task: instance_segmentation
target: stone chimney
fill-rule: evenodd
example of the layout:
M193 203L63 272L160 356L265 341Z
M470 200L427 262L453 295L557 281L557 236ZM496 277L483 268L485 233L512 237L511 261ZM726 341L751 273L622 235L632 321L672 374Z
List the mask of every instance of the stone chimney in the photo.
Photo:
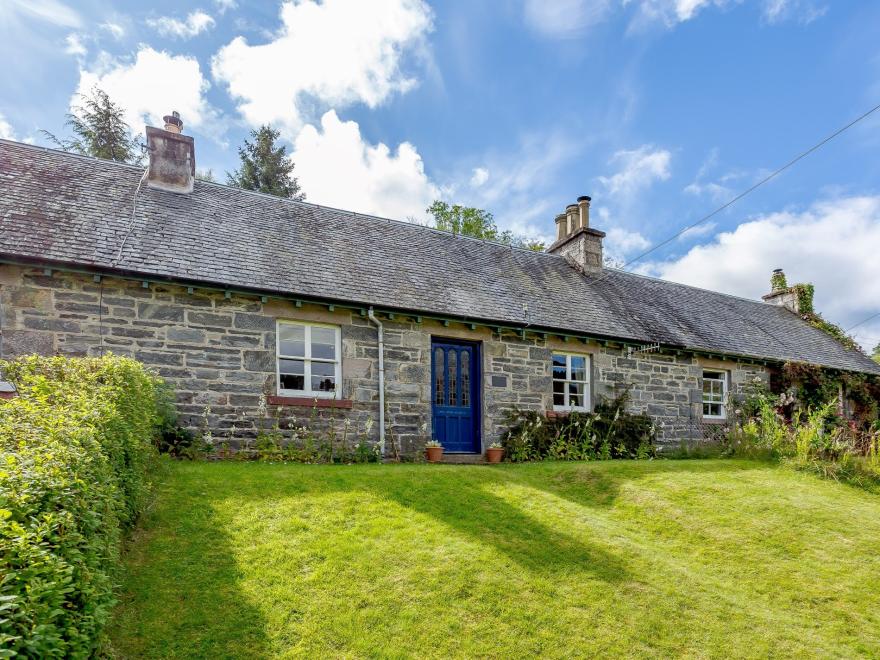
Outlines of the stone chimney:
M597 275L602 272L603 264L603 252L602 243L605 233L589 227L589 212L591 200L590 196L582 196L577 199L577 203L568 205L564 213L556 217L557 236L556 241L547 249L549 253L561 255L574 267L588 275Z
M163 117L165 124L163 129L146 126L147 145L149 154L149 167L147 177L147 186L154 189L183 194L192 192L195 176L194 139L189 136L182 135L183 124L177 111Z
M812 309L803 309L802 300L808 300L800 292L806 293L809 299L806 303L808 307L812 307L812 286L803 284L788 286L785 274L782 269L774 269L771 278L771 292L761 297L767 303L784 307L796 314L812 312Z

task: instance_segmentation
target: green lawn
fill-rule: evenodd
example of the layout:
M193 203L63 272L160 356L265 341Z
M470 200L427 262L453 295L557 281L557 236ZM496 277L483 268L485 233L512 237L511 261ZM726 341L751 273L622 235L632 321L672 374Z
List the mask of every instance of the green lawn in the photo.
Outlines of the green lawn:
M554 463L499 467L408 465L316 466L245 463L173 463L157 476L157 499L129 549L121 602L111 636L114 650L123 657L250 658L288 656L328 657L571 656L880 656L880 496L769 464L724 460L648 462Z

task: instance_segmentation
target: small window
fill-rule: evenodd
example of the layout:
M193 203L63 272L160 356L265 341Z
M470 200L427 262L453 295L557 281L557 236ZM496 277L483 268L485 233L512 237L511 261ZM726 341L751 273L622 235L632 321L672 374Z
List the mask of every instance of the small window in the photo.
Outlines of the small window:
M571 410L586 411L590 410L590 389L589 385L590 371L589 357L584 355L566 354L552 354L553 409L560 411L567 411Z
M703 407L703 417L711 419L726 419L727 415L726 407L728 382L728 376L727 372L721 371L703 371L703 393L702 397Z
M335 326L330 326L279 321L277 327L277 356L278 390L279 394L326 398L336 398L340 391L341 370L340 365L340 329Z

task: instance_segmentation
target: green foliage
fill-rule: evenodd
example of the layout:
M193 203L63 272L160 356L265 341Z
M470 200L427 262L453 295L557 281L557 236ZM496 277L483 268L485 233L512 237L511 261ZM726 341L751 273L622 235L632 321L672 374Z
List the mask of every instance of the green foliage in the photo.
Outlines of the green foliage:
M0 647L6 655L30 657L90 657L98 651L114 602L113 592L122 535L133 526L145 503L149 486L147 476L154 453L152 441L158 426L157 381L134 360L111 356L94 359L43 358L34 356L0 364L0 369L18 390L18 397L0 401L0 558Z
M305 197L296 177L292 176L295 165L287 154L285 146L276 144L281 132L263 124L260 129L251 131L252 141L245 139L244 145L238 149L241 162L240 168L232 173L227 173L227 178L230 185L244 189L257 191L276 196L302 201Z
M880 427L862 431L854 424L842 424L835 414L837 402L832 400L817 406L795 410L790 421L784 413L787 402L784 396L776 402L771 396L760 396L755 399L755 413L734 424L727 439L726 453L737 456L783 460L796 467L818 473L822 476L843 480L872 488L880 485Z
M625 409L628 398L628 391L614 399L599 403L593 413L575 412L551 418L534 411L515 411L507 417L510 428L504 437L505 459L512 462L520 462L542 460L603 460L623 458L648 458L654 456L655 429L649 415L628 413Z
M771 279L771 291L780 291L788 288L786 277L783 271L777 270L772 273Z
M73 137L60 139L47 131L41 131L62 150L120 162L140 164L143 159L145 148L132 134L130 126L125 122L123 108L113 102L106 92L95 86L89 96L80 94L81 104L73 107L73 112L69 113L65 125L71 129Z
M484 210L455 204L451 205L436 199L426 211L434 218L434 227L441 230L485 240L499 242L504 244L539 252L545 249L543 242L537 241L514 235L511 231L499 231L495 223L493 213Z
M810 315L814 314L814 303L813 303L815 287L809 283L801 283L793 286L792 289L796 296L800 313Z
M163 382L159 382L156 387L156 401L158 433L155 438L155 445L158 451L176 458L187 458L191 459L195 457L194 435L190 430L180 427L177 423L177 412L175 406L175 393L172 387Z
M874 361L880 363L880 343L878 343L874 348L871 356Z

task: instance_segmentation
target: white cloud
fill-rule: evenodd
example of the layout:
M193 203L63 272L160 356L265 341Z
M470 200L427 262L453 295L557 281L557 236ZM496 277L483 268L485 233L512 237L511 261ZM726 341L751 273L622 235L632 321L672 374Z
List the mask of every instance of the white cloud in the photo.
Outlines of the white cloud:
M561 38L572 38L580 36L586 29L605 20L612 8L609 0L525 0L524 9L524 17L526 22L533 30L546 36Z
M76 33L70 33L65 39L65 53L78 57L83 57L87 54L87 50L80 36Z
M147 19L147 24L163 36L180 39L188 39L196 36L202 32L207 31L215 25L215 19L200 9L192 12L183 20L166 16L162 16L156 19Z
M14 131L12 127L5 118L1 112L0 114L0 139L15 140L16 138Z
M439 197L439 189L426 175L421 157L415 147L407 142L400 143L394 152L382 143L374 145L365 142L355 121L340 121L334 110L324 114L320 123L320 130L311 125L305 126L296 139L292 156L296 165L295 175L306 194L308 201L403 220L411 217L423 219L425 210L435 198Z
M780 23L789 20L795 20L803 24L808 24L824 15L827 11L827 6L819 5L809 0L765 0L763 8L763 17L770 24Z
M613 259L618 260L625 261L633 252L646 250L650 246L650 242L638 231L632 231L619 227L612 227L606 233L606 237L604 244L606 254Z
M126 112L126 120L135 132L141 132L145 121L160 126L162 116L173 110L180 111L185 126L200 127L217 118L204 97L209 84L202 75L198 61L193 57L171 55L162 51L157 51L148 46L141 46L133 62L121 62L103 54L93 70L81 69L77 94L88 94L96 85L105 91L113 101L122 106ZM70 104L79 105L79 98L75 95Z
M214 0L215 7L216 7L219 14L222 15L231 10L237 8L238 5L236 0Z
M880 309L880 263L880 196L842 198L818 202L806 211L774 213L742 223L735 230L718 234L712 242L691 248L684 256L670 261L648 264L641 270L670 280L756 299L769 290L769 277L773 268L780 267L786 271L789 283L808 281L816 285L816 308L829 319L847 328ZM866 339L880 334L880 327L868 325L860 330Z
M125 28L118 23L111 21L107 21L100 24L99 28L109 34L118 41L122 39L125 35Z
M732 4L737 4L743 0L641 0L636 2L637 12L632 27L637 29L652 24L660 23L670 28L677 24L693 19L704 9L711 6L722 7Z
M473 168L472 175L470 181L471 186L476 188L481 186L487 182L489 178L489 170L485 168L481 167Z
M5 18L17 14L65 27L72 28L79 28L84 24L78 12L63 3L56 0L4 0L0 5L0 18Z
M667 180L670 176L671 153L664 149L656 149L650 145L644 145L636 149L630 150L620 150L612 156L611 163L618 165L619 169L616 173L608 177L600 176L599 180L605 187L610 196L628 196L647 187L657 180Z
M374 108L395 92L405 92L417 83L401 71L401 61L407 49L417 49L432 25L432 12L422 0L377 0L369 3L358 0L326 0L320 4L312 0L285 2L280 9L281 27L275 39L265 44L251 45L239 35L215 55L212 62L213 78L226 84L246 121L253 126L268 123L276 125L290 137L316 113L331 107L338 109L358 102Z

